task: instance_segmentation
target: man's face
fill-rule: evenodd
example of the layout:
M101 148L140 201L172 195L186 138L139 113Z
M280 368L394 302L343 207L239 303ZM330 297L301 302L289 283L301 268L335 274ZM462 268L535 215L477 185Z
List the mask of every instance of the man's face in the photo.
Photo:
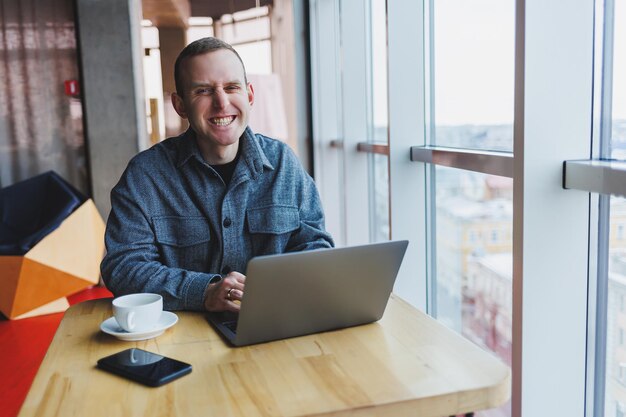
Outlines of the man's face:
M254 99L254 93L250 84L246 85L242 64L233 52L225 49L215 51L187 58L183 61L181 74L184 88L183 96L173 95L173 101L175 109L180 116L188 120L202 146L208 149L217 149L229 146L237 142L248 124L249 112Z

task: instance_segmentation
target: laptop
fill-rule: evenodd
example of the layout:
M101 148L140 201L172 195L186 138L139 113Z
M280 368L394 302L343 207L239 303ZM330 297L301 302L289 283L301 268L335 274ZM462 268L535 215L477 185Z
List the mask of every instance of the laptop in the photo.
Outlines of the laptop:
M379 320L383 315L409 241L403 240L348 247L324 249L256 257L247 263L245 289L239 313L225 312L208 314L209 320L218 331L236 347L364 324Z

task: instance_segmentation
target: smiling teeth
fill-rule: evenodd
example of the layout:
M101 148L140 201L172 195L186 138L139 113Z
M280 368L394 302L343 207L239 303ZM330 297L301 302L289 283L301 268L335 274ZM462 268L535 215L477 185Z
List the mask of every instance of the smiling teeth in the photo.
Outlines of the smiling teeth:
M233 116L228 116L230 117L211 118L210 121L214 124L220 126L225 126L229 124L233 121L235 117Z

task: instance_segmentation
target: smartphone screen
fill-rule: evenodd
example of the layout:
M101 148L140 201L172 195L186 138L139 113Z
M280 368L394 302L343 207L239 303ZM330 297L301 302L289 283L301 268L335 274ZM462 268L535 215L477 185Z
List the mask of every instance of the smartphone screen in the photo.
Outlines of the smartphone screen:
M191 372L193 366L183 362L137 348L131 348L98 360L97 364L98 368L108 371L146 385L154 387L162 385L187 374Z

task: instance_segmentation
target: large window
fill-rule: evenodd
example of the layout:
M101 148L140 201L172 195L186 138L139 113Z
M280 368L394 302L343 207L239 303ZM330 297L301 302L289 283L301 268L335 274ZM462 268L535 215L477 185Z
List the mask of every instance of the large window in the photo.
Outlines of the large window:
M371 85L371 127L371 132L368 136L368 142L388 146L387 68L387 57L386 4L385 0L371 0L371 30L372 34L371 47L371 66L372 70ZM372 241L383 241L389 239L389 198L388 155L371 153L370 158L370 200L372 205L370 239Z
M234 46L246 64L248 72L255 74L272 74L271 49L271 40L269 12L268 7L258 7L228 15L221 16L221 26L220 37L227 42Z
M346 1L312 0L310 4L311 28L313 123L315 154L315 176L325 210L327 227L339 246L361 244L389 239L389 216L387 68L386 0Z
M617 96L624 96L626 70L616 57L612 57L612 77L594 67L594 4L594 0L396 0L386 2L386 30L387 110L390 238L410 241L394 290L398 295L512 365L512 401L499 409L479 412L478 416L536 417L546 415L589 416L621 415L626 399L610 393L609 384L626 388L626 326L620 310L626 301L615 287L617 280L605 281L605 304L595 283L602 262L606 270L616 242L626 238L626 226L606 213L617 214L619 202L597 197L597 193L620 194L578 184L571 160L619 156L623 115ZM359 184L387 180L378 173L352 167L358 142L372 140L365 134L350 136L364 99L354 86L376 70L357 54L376 45L374 27L352 25L364 17L354 9L360 2L345 0L311 0L312 70L317 152L316 178L323 188L338 182L324 204L338 211L336 227L345 232L344 244L351 244L351 231L371 224L371 215L363 216L364 201L355 199ZM604 102L603 113L611 97L611 124L604 113L601 118L614 142L600 155L593 122L601 114L594 101ZM625 0L615 0L614 55L626 50L618 16ZM603 255L596 250L605 226L615 234ZM604 311L606 332L594 319ZM363 117L358 124L366 131L369 118ZM582 178L595 180L603 175L595 172ZM606 358L606 374L598 363ZM374 61L382 59L374 50Z
M434 209L426 227L432 229L432 252L434 256L430 279L432 283L431 312L442 322L477 344L493 352L510 365L512 358L512 276L513 182L511 178L470 171L452 163L450 168L435 165L428 168L432 186L426 197ZM513 151L514 79L514 20L514 1L482 0L442 0L428 2L427 34L428 68L426 80L429 94L425 109L428 116L426 144L431 146L509 152ZM511 409L508 403L500 409L480 413L476 415L511 416Z
M549 7L538 1L460 1L436 0L413 5L389 3L390 156L392 216L392 235L411 239L413 256L400 279L399 292L468 338L490 350L513 365L512 404L478 415L583 415L585 407L586 316L589 227L588 194L565 191L561 185L563 159L589 157L592 107L593 1L551 2ZM412 160L417 162L412 173L403 161L405 146L412 146ZM412 81L404 72L407 65L414 69L412 76L418 81L405 92L399 87ZM409 186L418 198L397 195L398 190ZM489 183L501 186L499 196L489 194ZM424 106L412 104L408 97L424 97ZM416 19L426 26L414 28Z

